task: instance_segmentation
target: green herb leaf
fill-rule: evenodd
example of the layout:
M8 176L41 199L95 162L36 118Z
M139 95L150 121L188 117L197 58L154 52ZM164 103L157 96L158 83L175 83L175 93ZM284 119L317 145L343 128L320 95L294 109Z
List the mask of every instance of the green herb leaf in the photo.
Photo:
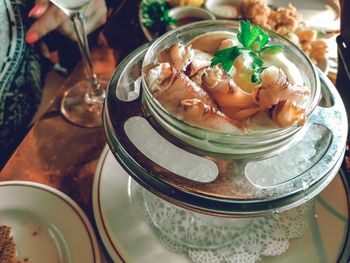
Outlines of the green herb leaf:
M260 67L258 68L256 68L251 80L251 81L255 83L260 84L262 80L261 79L261 75L262 71L266 68Z
M264 30L259 27L259 34L257 42L258 40L261 44L261 47L259 51L266 46L266 44L270 41L270 37L269 36Z
M249 20L246 21L242 20L238 22L240 23L239 32L237 38L241 45L240 47L236 46L225 49L220 50L215 53L211 63L212 66L219 64L221 64L225 71L228 72L231 68L233 64L235 59L241 54L243 55L244 67L254 70L254 74L252 76L251 81L255 83L261 83L261 78L260 76L263 70L263 62L260 58L260 54L276 54L283 51L283 46L277 45L268 46L268 42L271 40L269 36L263 29L256 25L252 26Z
M251 78L251 82L255 83L259 83L257 84L261 83L261 78L260 73L259 75L256 71L252 76Z
M256 39L258 37L259 33L258 26L253 26L252 30L251 28L251 24L249 20L246 21L242 20L240 22L239 34L238 32L237 37L239 41L243 46L246 49L250 49L250 47Z
M263 62L256 53L252 52L247 53L252 57L253 63L253 67L254 69L259 68L263 65Z
M170 16L169 16L168 12L170 8L170 6L167 1L147 0L149 1L144 1L144 2L141 7L142 22L146 27L155 32L160 33L165 33L167 25L174 24L176 24L176 20Z
M258 52L268 43L270 39L267 33L263 30L257 25L254 25L252 28L249 20L247 21L241 20L240 23L239 33L237 35L238 41L242 44L245 49L250 50L248 49Z
M283 46L279 45L273 45L269 46L265 46L262 50L261 53L269 55L271 54L272 55L277 54L283 52L284 48Z
M212 67L218 64L221 64L223 68L226 72L229 72L235 60L241 53L240 49L236 46L234 46L232 47L216 51L214 54L214 56L211 62L211 65Z

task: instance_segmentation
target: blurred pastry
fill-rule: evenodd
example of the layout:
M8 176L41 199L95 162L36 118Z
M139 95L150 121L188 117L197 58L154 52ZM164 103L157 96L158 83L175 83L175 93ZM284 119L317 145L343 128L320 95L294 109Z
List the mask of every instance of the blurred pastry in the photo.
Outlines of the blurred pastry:
M3 263L15 263L17 262L15 244L13 240L13 237L10 236L11 228L7 226L0 226L0 262Z
M201 7L204 1L205 0L168 0L169 4L171 4L173 6L186 6Z

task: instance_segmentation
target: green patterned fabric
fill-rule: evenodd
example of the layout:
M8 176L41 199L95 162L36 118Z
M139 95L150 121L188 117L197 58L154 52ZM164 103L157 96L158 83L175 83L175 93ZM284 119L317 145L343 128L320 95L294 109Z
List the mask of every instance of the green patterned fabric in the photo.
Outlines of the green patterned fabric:
M24 3L29 4L30 1L22 0L0 0L0 169L17 146L27 131L29 124L39 105L41 94L41 70L39 61L39 57L35 52L34 47L27 45L24 40L27 24L28 10Z

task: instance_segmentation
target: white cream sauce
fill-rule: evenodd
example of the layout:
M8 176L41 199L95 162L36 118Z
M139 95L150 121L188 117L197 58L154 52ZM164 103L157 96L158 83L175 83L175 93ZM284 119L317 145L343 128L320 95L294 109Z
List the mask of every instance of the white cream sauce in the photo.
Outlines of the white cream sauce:
M283 53L278 53L280 54L270 55L261 55L261 57L264 62L264 67L274 66L278 68L281 68L286 75L288 79L291 83L296 84L303 86L304 85L304 81L300 71L299 70L296 65L287 58Z

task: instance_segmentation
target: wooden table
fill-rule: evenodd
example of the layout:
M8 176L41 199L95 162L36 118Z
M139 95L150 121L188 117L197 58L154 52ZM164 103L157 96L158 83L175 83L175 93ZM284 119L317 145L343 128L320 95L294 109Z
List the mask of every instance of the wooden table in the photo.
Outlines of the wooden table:
M85 128L77 126L67 121L60 112L60 104L62 96L69 87L84 77L82 67L78 66L66 81L59 91L58 95L50 105L43 116L36 122L3 169L0 174L0 181L15 180L22 180L42 183L56 188L65 193L77 202L86 213L92 222L94 222L92 206L92 184L97 161L106 143L103 128ZM111 18L99 37L97 46L93 48L92 53L96 73L108 78L112 75L119 61L134 49L146 41L138 24L137 1L124 1L123 5Z

